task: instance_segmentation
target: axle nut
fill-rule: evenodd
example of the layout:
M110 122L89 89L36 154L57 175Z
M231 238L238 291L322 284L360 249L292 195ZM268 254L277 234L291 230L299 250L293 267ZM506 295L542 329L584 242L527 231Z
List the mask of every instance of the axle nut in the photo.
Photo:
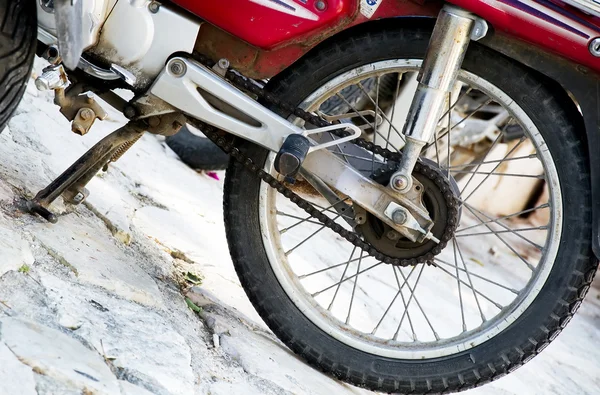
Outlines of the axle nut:
M402 209L396 209L392 214L392 219L395 224L402 225L407 221L407 217L406 212Z

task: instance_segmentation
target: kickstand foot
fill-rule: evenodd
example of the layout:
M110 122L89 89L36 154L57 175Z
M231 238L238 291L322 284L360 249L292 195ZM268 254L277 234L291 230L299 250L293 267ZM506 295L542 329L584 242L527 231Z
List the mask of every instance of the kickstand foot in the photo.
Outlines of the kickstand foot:
M104 138L90 149L45 188L39 191L34 198L26 202L26 207L29 212L37 214L52 223L57 223L58 217L46 208L62 194L66 203L79 204L86 198L89 193L85 187L88 182L110 161L114 161L124 153L134 142L138 140L145 131L145 126L134 122L130 122Z
M26 206L27 210L32 214L36 214L40 216L50 223L57 224L58 220L57 216L46 208L34 200L26 200Z

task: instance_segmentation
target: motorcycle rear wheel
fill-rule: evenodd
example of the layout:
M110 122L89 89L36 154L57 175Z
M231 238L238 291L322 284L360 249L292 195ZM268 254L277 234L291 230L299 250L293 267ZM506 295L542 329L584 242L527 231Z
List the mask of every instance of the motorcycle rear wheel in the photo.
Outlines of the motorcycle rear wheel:
M532 212L525 210L511 215L481 216L468 205L473 223L459 226L457 233L481 225L489 225L465 236L481 237L468 244L456 236L436 261L436 266L397 268L379 265L382 274L360 279L359 274L376 267L376 263L361 271L362 254L354 251L337 265L329 256L341 248L343 242L331 232L302 219L307 215L294 212L299 220L281 230L283 208L292 206L238 162L231 162L227 171L224 200L226 231L232 259L241 282L249 298L265 322L282 341L314 367L348 383L378 391L408 393L431 393L459 391L484 384L515 370L543 350L569 322L589 288L598 264L591 251L591 204L589 167L584 146L574 127L572 113L534 73L518 64L477 44L471 44L460 75L461 81L483 92L506 109L515 123L505 127L495 138L500 139L509 126L522 128L543 168L543 178L548 186L548 203L539 206L551 210L544 243L531 257L501 241L521 230L514 231L515 222L502 222L503 230L487 227L510 218L514 219ZM313 112L323 103L327 92L340 92L344 85L372 77L379 69L401 74L405 67L417 70L428 44L430 33L420 29L397 29L378 32L369 32L325 44L269 83L271 92ZM503 277L504 282L475 274L481 268L494 271L499 262L490 251L499 246L514 257L502 262L508 272L532 271L519 292L514 289L520 278ZM246 143L240 148L266 171L273 172L273 154L253 144ZM429 282L429 288L419 290L422 303L416 297L420 273L411 279L412 271L454 279L454 288L438 280ZM517 295L495 311L483 297L489 291L495 297L501 293L494 287L502 287ZM290 250L282 240L304 225L313 226L293 242ZM378 332L394 313L391 335L379 338ZM391 296L375 299L367 306L366 297L385 292ZM377 325L372 333L361 326L371 318ZM335 298L345 281L344 306ZM461 307L450 314L446 305L450 299ZM450 327L458 327L458 335L443 337ZM308 251L307 246L326 237L330 238ZM496 244L479 246L487 237L494 238ZM449 164L445 167L460 173L464 168ZM474 280L485 281L485 287L475 288ZM362 297L352 307L355 291ZM521 144L507 139L507 147ZM476 317L465 319L465 309ZM477 160L494 163L485 156ZM317 285L303 282L310 277ZM466 221L468 216L463 208L462 218ZM476 162L462 166L474 168Z
M25 91L33 64L37 40L37 23L35 2L24 0L0 0L0 134L17 107Z

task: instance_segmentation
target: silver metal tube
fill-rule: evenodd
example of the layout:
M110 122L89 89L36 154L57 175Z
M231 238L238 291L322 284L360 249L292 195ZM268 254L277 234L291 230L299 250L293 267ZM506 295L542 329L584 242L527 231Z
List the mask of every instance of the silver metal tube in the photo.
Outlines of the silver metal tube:
M409 111L403 132L407 139L407 143L403 150L403 156L399 171L392 176L391 187L401 192L408 192L412 186L411 174L423 146L431 140L445 107L447 93L452 89L461 66L470 40L472 30L476 16L456 7L447 5L440 11L418 79L418 86Z

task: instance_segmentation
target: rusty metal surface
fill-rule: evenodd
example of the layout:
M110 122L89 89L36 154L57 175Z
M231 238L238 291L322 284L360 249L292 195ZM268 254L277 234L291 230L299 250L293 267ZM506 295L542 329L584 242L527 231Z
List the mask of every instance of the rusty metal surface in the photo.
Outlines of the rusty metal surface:
M147 128L147 132L154 134L166 136L171 136L177 133L182 127L186 123L186 119L184 115L179 112L174 113L170 113L151 117L147 119L148 126Z
M436 0L421 3L417 1L405 0L389 0L382 3L371 19L367 18L359 12L340 20L338 24L321 31L293 38L271 49L261 49L248 43L209 23L204 23L201 27L195 47L195 51L214 60L225 58L229 60L232 67L246 76L256 79L262 79L271 78L289 66L321 42L349 28L366 22L371 23L374 29L378 23L409 23L409 19L414 21L421 17L435 17L444 3ZM401 17L410 17L403 20Z
M77 134L84 135L89 131L96 119L104 120L108 115L106 112L95 99L93 93L89 92L82 94L83 85L79 84L74 84L66 90L61 88L55 90L55 104L60 106L60 112L70 121L72 121L72 131Z

